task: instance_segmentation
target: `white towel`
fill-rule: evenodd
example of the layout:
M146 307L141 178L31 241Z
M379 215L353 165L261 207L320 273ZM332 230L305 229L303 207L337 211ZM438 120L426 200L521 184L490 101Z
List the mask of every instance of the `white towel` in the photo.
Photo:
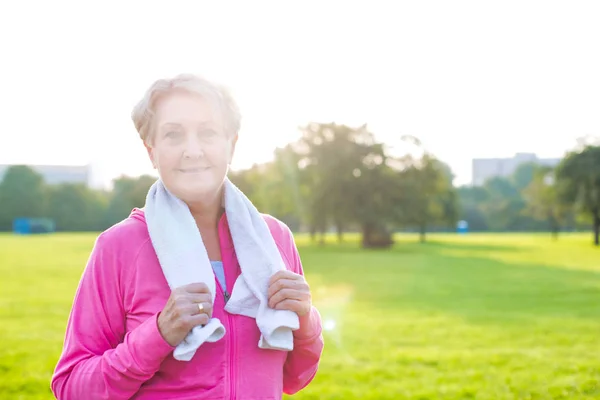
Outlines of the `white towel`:
M297 314L286 310L275 310L268 307L267 289L270 277L279 270L286 268L265 220L251 202L230 180L226 179L224 185L224 201L225 211L238 261L241 269L241 274L235 282L231 296L225 307L226 312L244 315L255 319L261 334L258 346L264 349L273 349L289 351L293 349L293 331L299 328L299 320ZM145 206L145 216L151 240L167 282L172 290L180 286L196 282L203 282L207 284L214 298L216 286L214 273L206 250L194 219L187 205L167 190L160 179L153 184L148 193ZM207 325L195 327L174 351L174 359L189 361L204 342L214 342L220 340L225 334L225 330L219 319L212 317Z

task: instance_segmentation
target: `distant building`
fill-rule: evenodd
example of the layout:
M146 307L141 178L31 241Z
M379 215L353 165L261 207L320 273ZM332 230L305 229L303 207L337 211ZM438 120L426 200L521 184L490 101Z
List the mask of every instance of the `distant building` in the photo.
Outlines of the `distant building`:
M89 165L79 166L45 165L27 165L30 167L41 175L47 184L74 183L82 183L90 187L91 172L91 168ZM0 182L1 182L6 172L12 165L0 165Z
M559 158L539 158L533 153L517 153L513 158L489 158L473 159L472 166L472 182L473 186L480 186L484 184L486 180L495 177L507 177L513 174L520 164L533 163L546 166L555 166L562 160Z

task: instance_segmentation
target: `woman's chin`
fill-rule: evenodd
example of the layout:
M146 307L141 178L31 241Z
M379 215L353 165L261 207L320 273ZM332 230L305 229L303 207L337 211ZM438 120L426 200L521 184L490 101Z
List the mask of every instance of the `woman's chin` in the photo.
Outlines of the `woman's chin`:
M218 191L220 186L213 184L213 182L200 184L196 182L195 184L191 185L186 185L175 192L181 194L177 196L187 203L206 203L214 201L215 195Z

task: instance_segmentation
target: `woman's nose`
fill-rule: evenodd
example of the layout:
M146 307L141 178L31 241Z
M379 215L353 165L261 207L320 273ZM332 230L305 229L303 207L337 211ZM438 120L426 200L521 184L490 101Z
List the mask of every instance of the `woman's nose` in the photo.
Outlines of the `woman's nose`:
M185 144L184 155L187 158L200 158L204 156L204 149L202 144L200 140L194 135L189 135L187 139Z

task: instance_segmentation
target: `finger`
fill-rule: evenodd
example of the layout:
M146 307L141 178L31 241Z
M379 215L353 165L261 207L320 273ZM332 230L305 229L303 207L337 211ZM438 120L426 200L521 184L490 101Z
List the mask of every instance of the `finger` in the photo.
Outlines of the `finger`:
M183 286L184 291L188 293L195 293L199 294L204 293L210 293L210 291L206 283L202 282L196 282Z
M186 300L192 303L212 303L212 297L207 293L198 294L196 293L191 293L186 295Z
M209 322L210 318L207 314L202 313L200 314L196 314L189 317L186 321L187 325L190 330L197 326L201 326L205 325Z
M210 318L212 315L213 310L213 306L211 303L207 302L202 302L200 303L195 303L193 306L193 310L192 315L203 314L207 314ZM199 308L201 304L202 308Z
M293 280L297 279L297 274L294 273L288 270L280 270L273 274L270 279L269 282L270 285L281 279L288 279Z
M308 292L294 289L285 288L276 292L273 296L269 298L269 305L272 309L279 303L285 300L297 300L299 301L308 300L309 294Z
M196 315L205 314L211 317L213 311L213 307L211 303L194 303L189 302L184 305L179 306L173 311L177 319L181 319L185 320L190 317ZM202 304L202 310L198 305Z
M297 300L288 300L290 299L279 302L274 308L278 310L287 310L292 311L296 313L300 312L302 308L302 302L301 302Z
M177 307L187 309L189 305L196 306L197 308L197 304L205 302L212 303L212 299L209 294L204 293L200 294L194 293L178 293L173 299L173 304Z
M302 281L287 279L279 279L272 283L269 287L267 292L267 296L270 297L280 290L288 288L300 289L303 282Z

